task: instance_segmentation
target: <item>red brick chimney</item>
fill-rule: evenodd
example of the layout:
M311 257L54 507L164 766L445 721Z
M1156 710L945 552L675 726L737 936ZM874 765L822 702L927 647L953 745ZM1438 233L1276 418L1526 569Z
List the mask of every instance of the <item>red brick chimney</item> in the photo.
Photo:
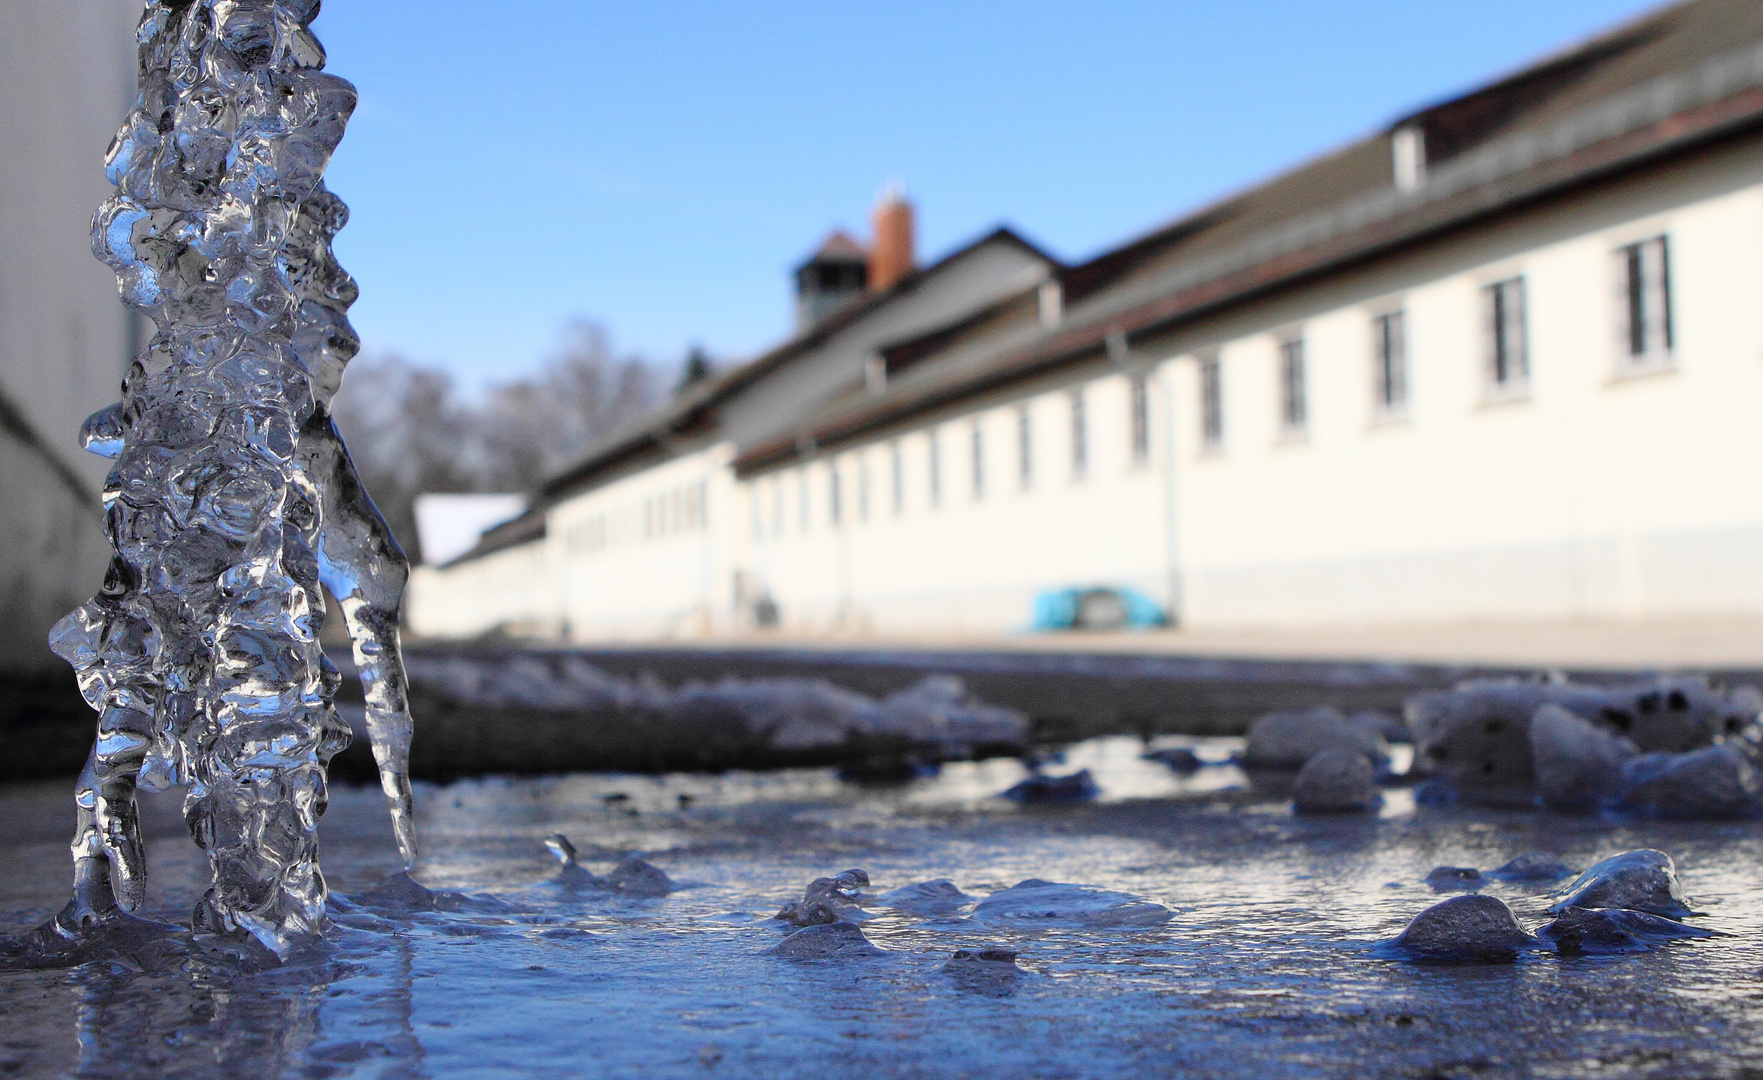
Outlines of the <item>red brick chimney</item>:
M903 186L896 181L886 188L872 211L873 242L870 248L867 274L869 291L882 292L915 269L914 244L914 217L912 205L905 198Z

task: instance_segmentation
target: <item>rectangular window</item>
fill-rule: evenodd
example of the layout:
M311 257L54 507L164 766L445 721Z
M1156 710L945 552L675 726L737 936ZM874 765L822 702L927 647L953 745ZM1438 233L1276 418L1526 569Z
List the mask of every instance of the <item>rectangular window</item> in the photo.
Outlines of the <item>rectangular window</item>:
M1150 457L1149 389L1146 376L1140 374L1131 376L1129 383L1130 402L1129 409L1130 452L1133 465L1140 466L1147 464Z
M1487 285L1482 291L1487 388L1495 394L1520 393L1527 386L1529 373L1527 349L1524 283L1520 276Z
M893 513L897 516L902 515L904 508L904 489L905 481L901 445L896 439L890 445Z
M1017 428L1019 459L1019 481L1022 488L1027 489L1032 486L1033 476L1033 452L1031 415L1027 404L1018 408Z
M1399 310L1377 316L1372 321L1374 364L1374 403L1377 410L1383 413L1399 413L1406 408L1408 400L1408 378L1404 312Z
M971 432L972 468L972 489L973 497L976 501L984 497L984 458L983 429L976 420Z
M842 511L841 488L841 474L837 460L829 460L827 464L829 521L832 526L837 527L841 524Z
M810 481L806 466L800 466L797 470L799 505L799 531L805 535L809 530L811 522L810 511Z
M755 541L762 539L764 530L762 520L760 491L756 484L749 488L749 511L751 522L752 536Z
M927 432L929 504L934 508L940 505L941 490L939 441L937 429L933 428Z
M784 531L785 511L785 494L783 477L779 475L774 475L771 480L771 484L773 499L773 510L772 536L781 537Z
M869 518L870 492L869 473L867 463L869 455L865 452L859 452L857 456L857 510L859 522L867 522Z
M1202 445L1209 450L1223 446L1224 427L1221 360L1217 355L1200 358L1198 367L1200 403L1200 426Z
M1620 248L1616 251L1618 279L1622 292L1621 360L1625 368L1641 368L1668 365L1674 343L1671 310L1669 256L1666 236L1659 236Z
M1085 475L1087 468L1087 434L1084 395L1083 390L1079 388L1070 392L1071 426L1071 463L1074 477L1081 478Z
M1307 397L1304 341L1300 336L1281 341L1279 348L1280 421L1282 429L1289 434L1302 432L1307 427Z

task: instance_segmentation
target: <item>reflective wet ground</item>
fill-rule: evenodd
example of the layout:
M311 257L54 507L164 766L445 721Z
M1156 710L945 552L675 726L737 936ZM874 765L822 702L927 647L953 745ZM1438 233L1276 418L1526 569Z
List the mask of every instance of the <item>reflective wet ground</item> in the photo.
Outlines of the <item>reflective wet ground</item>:
M1139 758L1136 739L1104 739L1074 747L1062 769L1089 766L1105 792L1092 806L1018 806L993 797L1024 775L1013 760L961 765L901 788L864 788L819 771L713 777L576 776L467 782L418 790L424 884L486 898L481 910L349 918L322 953L253 977L210 963L170 972L99 968L0 975L0 1076L354 1076L959 1077L1755 1076L1763 1072L1763 825L1609 822L1531 813L1419 808L1399 789L1379 816L1295 819L1275 792L1255 792L1235 768L1207 768L1186 780ZM1618 850L1649 845L1672 853L1701 924L1732 935L1622 957L1563 959L1540 953L1506 966L1425 967L1373 957L1371 947L1439 898L1422 880L1438 864L1491 868L1524 851L1555 851L1577 869ZM862 866L876 893L945 876L976 896L1034 877L1104 887L1170 904L1174 918L1151 930L982 923L965 909L952 917L908 916L871 904L863 928L885 957L805 962L765 954L787 931L768 917L812 878ZM11 934L40 920L64 900L71 811L65 785L0 788L0 927ZM397 862L378 791L338 789L322 828L324 864L336 892L352 894L376 884ZM564 831L593 870L640 850L686 887L663 900L633 900L559 886L543 838ZM178 921L195 901L206 865L182 833L170 795L149 807L152 889L147 915ZM1022 973L981 978L942 970L955 948L1014 947ZM1540 894L1495 884L1530 929L1542 922ZM1202 757L1223 758L1230 742L1201 742Z

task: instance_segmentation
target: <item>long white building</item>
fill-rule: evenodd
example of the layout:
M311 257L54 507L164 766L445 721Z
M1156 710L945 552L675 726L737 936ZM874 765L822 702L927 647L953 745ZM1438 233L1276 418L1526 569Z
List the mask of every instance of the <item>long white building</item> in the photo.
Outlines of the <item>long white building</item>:
M1752 0L1689 0L1455 99L1080 265L1066 266L1003 230L934 263L830 305L816 289L852 286L835 265L853 246L841 237L802 269L805 324L799 335L554 477L528 515L491 532L463 559L418 574L410 608L415 631L456 637L500 629L583 641L742 631L775 621L791 631L1001 632L1027 625L1037 593L1062 586L1127 585L1154 596L1185 626L1278 626L1763 614L1763 162L1763 7Z

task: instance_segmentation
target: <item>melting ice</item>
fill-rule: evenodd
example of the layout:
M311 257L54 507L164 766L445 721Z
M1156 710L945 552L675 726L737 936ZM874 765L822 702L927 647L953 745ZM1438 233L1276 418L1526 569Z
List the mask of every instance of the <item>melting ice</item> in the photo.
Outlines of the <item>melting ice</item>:
M326 55L309 28L319 0L154 0L139 26L139 95L108 153L108 176L117 189L94 216L93 251L116 272L123 301L152 318L155 333L126 373L120 402L90 417L81 436L86 449L115 459L103 494L113 559L98 595L57 624L50 645L75 668L84 697L100 715L94 748L78 784L74 900L34 940L49 952L126 921L145 896L144 863L134 807L135 787L185 786L185 822L211 863L212 884L193 914L196 930L248 934L281 956L322 926L327 890L317 860L316 825L327 804L325 765L350 739L331 702L340 677L319 649L324 584L340 601L366 691L368 727L404 859L415 856L406 762L411 729L396 625L407 562L360 483L330 417L329 404L359 343L345 315L358 289L330 251L348 211L321 179L357 100L351 84L322 70Z

